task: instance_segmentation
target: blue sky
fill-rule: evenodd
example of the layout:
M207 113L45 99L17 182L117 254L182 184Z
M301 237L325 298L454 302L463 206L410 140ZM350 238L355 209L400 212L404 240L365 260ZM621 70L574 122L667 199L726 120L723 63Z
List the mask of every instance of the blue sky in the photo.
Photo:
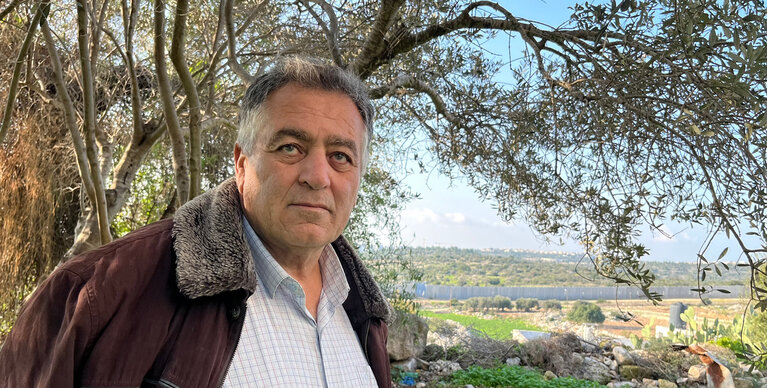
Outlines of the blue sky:
M504 222L489 202L481 202L476 192L459 179L452 182L435 171L428 174L411 174L403 181L422 197L408 204L402 214L403 237L406 244L413 246L453 246L467 248L502 248L548 250L576 252L582 252L580 245L571 240L547 242L533 233L522 220L511 223ZM694 261L708 233L706 227L697 225L694 229L687 225L670 223L663 227L666 235L646 229L640 240L649 250L648 260ZM520 18L538 21L554 26L559 26L569 18L574 1L533 0L529 1L502 1L498 2ZM722 235L712 243L706 256L715 258L724 247L729 246L729 259L737 260L735 244ZM489 49L505 56L511 46L512 52L520 50L520 44L502 35L492 43L497 49Z

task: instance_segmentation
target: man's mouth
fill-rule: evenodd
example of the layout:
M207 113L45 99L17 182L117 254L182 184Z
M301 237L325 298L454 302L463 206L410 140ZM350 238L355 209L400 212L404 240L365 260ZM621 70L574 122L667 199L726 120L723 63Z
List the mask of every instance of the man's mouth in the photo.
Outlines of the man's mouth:
M298 207L300 208L310 210L324 210L330 212L330 211L329 207L323 204L319 203L304 202L300 202L298 203L294 203L290 205L293 206Z

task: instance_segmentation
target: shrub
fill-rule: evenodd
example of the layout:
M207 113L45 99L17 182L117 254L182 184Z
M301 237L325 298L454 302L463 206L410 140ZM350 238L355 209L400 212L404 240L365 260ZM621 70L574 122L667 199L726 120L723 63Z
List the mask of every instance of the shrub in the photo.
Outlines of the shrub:
M581 301L577 301L567 315L567 319L574 322L585 323L604 323L605 317L601 310L601 308L595 304Z
M562 306L560 302L556 300L547 300L543 302L542 308L548 310L562 310Z
M569 377L557 378L550 380L545 380L540 372L528 370L523 367L517 366L505 366L492 369L488 369L472 366L464 370L459 371L453 374L452 379L452 383L460 386L467 385L490 387L526 387L549 388L595 388L600 387L599 383L591 381L575 379Z
M501 310L510 309L512 308L512 303L510 299L510 298L504 296L498 295L496 295L493 299L494 307Z
M423 351L421 355L421 359L428 362L444 359L446 355L445 349L443 347L436 344L429 344L425 346Z
M528 312L534 308L538 308L539 307L539 303L537 299L525 298L521 298L516 300L516 306L517 310L522 310L526 312Z
M747 315L745 322L745 325L751 342L758 345L767 344L767 310L763 311L756 311L752 314Z

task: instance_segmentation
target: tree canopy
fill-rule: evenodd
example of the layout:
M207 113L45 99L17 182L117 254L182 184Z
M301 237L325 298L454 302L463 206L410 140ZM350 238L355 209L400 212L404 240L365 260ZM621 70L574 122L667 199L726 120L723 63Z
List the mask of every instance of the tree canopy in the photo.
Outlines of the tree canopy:
M567 235L580 241L598 274L640 288L654 301L661 297L648 291L654 277L641 260L648 250L636 241L641 224L657 229L667 220L710 225L710 237L722 233L737 241L740 252L709 252L706 245L700 248L701 277L728 268L721 259L734 256L751 270L751 297L761 309L767 308L767 290L763 287L767 246L767 179L766 160L767 16L763 1L727 0L629 0L576 4L568 23L550 27L489 1L384 0L380 1L201 1L76 0L59 2L11 0L0 7L0 51L5 59L0 96L6 102L0 132L2 151L0 166L3 277L16 291L44 276L67 250L66 257L101 244L139 225L173 213L174 208L231 175L231 149L237 122L237 105L248 83L278 57L297 54L323 58L357 73L368 85L379 112L372 164L349 232L359 241L370 241L370 228L393 222L389 212L413 194L399 184L397 168L407 161L451 175L464 175L482 198L498 203L499 213L507 219L523 219L544 236ZM521 58L484 49L489 39L503 35L524 44ZM429 159L408 147L423 140Z

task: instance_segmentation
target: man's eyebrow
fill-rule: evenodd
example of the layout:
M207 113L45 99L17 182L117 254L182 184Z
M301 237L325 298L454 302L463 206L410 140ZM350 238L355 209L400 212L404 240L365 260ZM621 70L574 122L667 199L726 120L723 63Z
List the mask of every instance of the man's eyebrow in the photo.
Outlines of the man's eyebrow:
M310 135L306 132L298 129L290 128L284 128L275 132L271 137L267 143L267 148L272 148L278 142L284 138L291 137L301 141L310 141L311 139Z
M347 148L351 151L355 159L358 157L357 145L355 141L345 138L333 136L326 141L326 145L331 146L335 146Z

